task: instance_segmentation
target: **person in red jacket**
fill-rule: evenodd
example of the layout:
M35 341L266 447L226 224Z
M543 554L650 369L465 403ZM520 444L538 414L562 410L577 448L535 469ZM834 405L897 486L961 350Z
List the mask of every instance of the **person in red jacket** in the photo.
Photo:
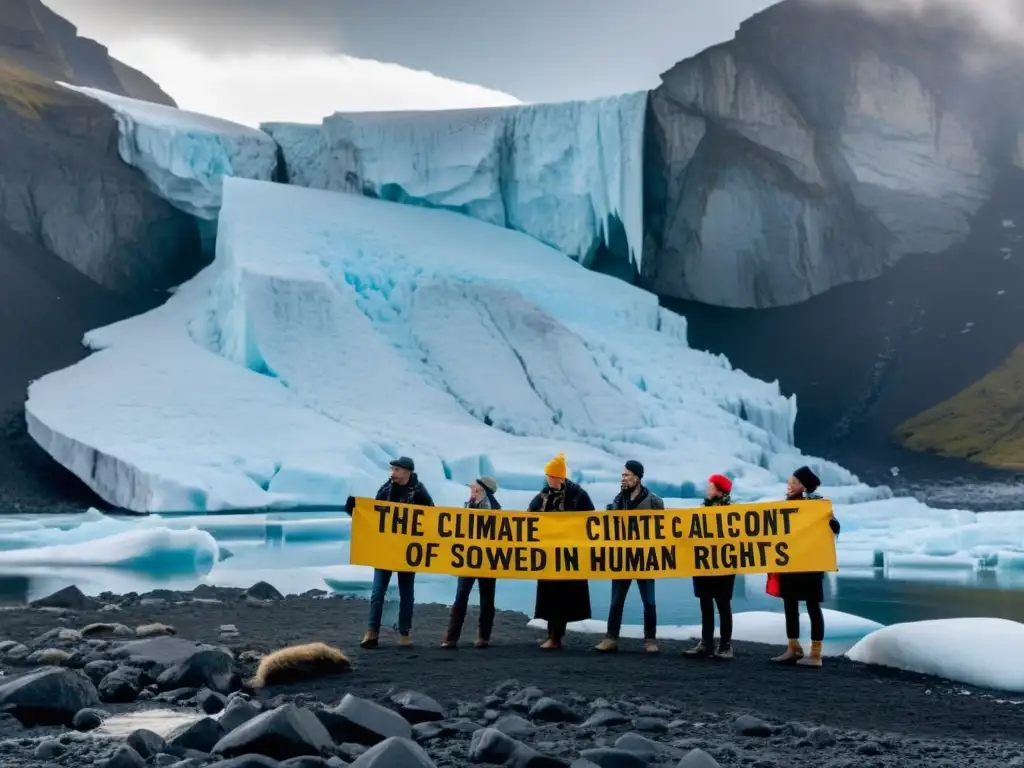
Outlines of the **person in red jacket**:
M713 657L723 659L733 659L733 652L731 642L733 623L731 604L735 582L735 574L712 576L696 576L692 578L694 595L699 599L702 619L702 632L700 642L694 647L683 652L686 657ZM731 499L732 481L724 475L716 474L710 477L707 485L704 506L727 506L733 503ZM717 650L714 645L715 618L714 613L717 605L720 621L720 636Z

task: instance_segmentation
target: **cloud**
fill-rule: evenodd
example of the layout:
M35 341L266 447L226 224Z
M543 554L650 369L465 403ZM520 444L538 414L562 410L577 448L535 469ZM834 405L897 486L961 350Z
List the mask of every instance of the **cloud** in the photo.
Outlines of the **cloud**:
M155 39L138 39L110 46L110 54L151 76L182 108L253 126L270 121L315 122L336 111L431 110L513 105L520 102L513 95L385 62L316 52L304 54L246 53L218 56L198 52L173 41Z
M922 19L940 13L949 21L959 18L973 20L984 31L1003 42L1019 44L1024 43L1024 4L1019 0L818 0L822 2L834 2L861 7L876 15L905 15L909 13Z

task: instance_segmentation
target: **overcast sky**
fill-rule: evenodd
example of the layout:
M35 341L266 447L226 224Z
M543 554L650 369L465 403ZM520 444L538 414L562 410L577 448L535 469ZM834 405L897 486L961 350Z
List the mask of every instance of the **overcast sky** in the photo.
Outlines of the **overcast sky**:
M112 53L152 75L182 106L252 123L252 118L309 120L337 109L434 108L586 98L655 87L659 74L677 61L732 37L741 20L772 4L773 0L378 0L42 0L54 10L78 25L80 33L108 45Z

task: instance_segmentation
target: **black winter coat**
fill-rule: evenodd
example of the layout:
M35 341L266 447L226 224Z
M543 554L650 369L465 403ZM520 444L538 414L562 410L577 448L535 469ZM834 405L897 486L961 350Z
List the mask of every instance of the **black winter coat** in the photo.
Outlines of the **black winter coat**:
M397 485L390 479L382 485L375 496L375 500L395 502L419 506L435 506L432 498L424 485L420 482L416 473L412 473L409 482L405 485Z
M557 623L568 623L592 618L588 582L584 580L538 580L537 585L534 618ZM562 511L593 511L595 507L587 492L579 485L567 480L564 486L564 496L547 487L534 497L528 508L529 512L551 513L556 514Z
M714 576L696 576L692 578L694 595L699 599L732 600L736 578L735 574ZM712 506L728 506L732 504L731 498L727 495L711 499L705 499L703 504L705 507Z
M780 597L784 600L803 602L813 602L820 603L824 601L824 593L823 586L824 572L791 572L779 574ZM838 535L840 531L840 522L833 517L828 521L833 534ZM802 495L787 497L787 500L800 500L821 498L813 495L806 496Z

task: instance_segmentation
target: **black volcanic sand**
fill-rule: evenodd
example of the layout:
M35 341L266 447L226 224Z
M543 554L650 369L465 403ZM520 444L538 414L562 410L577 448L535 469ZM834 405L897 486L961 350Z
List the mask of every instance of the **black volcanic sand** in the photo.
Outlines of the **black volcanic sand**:
M751 643L736 643L737 658L733 662L695 661L679 656L686 643L667 641L658 655L642 653L639 641L625 641L619 654L604 656L591 651L595 636L570 634L564 651L547 653L538 649L541 633L526 627L527 616L510 612L498 613L491 649L473 649L475 613L469 615L461 649L449 652L438 647L447 619L446 606L416 606L413 649L397 648L394 633L385 629L380 649L363 652L357 644L365 625L367 605L363 600L315 594L265 602L247 599L242 591L200 587L193 593L160 592L122 597L104 595L82 611L20 608L4 611L2 637L35 648L54 646L74 652L84 641L33 640L54 627L80 629L93 622L118 622L131 628L157 621L175 627L178 637L226 646L240 659L289 645L319 640L343 649L354 662L351 674L250 693L264 710L292 701L309 708L334 707L346 692L394 707L390 696L410 689L434 698L447 713L440 726L417 726L413 734L438 766L468 766L472 734L508 713L532 720L535 731L515 738L568 765L585 749L613 745L624 733L637 732L669 751L654 763L673 766L692 748L703 748L723 766L859 768L863 766L1024 766L1024 711L993 693L934 679L829 658L824 669L783 668L766 661L779 649ZM25 729L9 718L0 720L0 762L4 767L48 765L102 765L121 739L103 739L52 727ZM582 719L605 707L622 713L621 723L587 728L571 722L547 722L528 711L540 694L525 695L527 706L515 708L515 693L532 686L565 705ZM109 714L155 707L154 701L100 705ZM13 662L0 651L0 661L8 677L32 665ZM236 661L236 669L245 680L255 671L255 660ZM186 692L176 708L199 715L195 700ZM40 759L56 737L63 742L51 764ZM350 761L364 748L347 744L335 754ZM221 625L235 625L238 638L221 637ZM213 759L193 755L197 762L180 764L180 768L209 764ZM755 721L736 720L749 714Z

